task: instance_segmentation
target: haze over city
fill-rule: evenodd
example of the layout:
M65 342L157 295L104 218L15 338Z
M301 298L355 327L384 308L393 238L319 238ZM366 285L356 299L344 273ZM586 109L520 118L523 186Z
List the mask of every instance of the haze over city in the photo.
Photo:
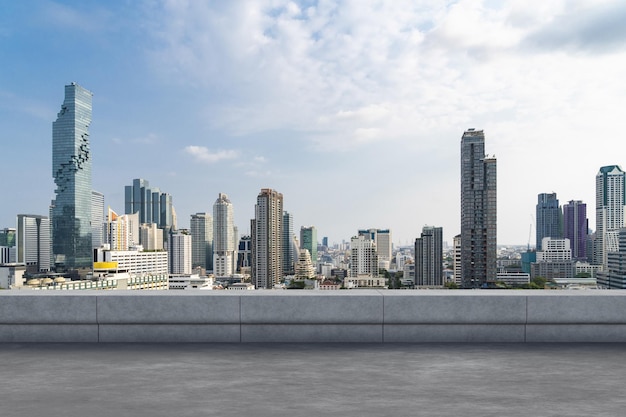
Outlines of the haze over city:
M349 239L360 228L390 228L396 244L411 244L425 224L441 226L448 244L460 230L460 138L466 128L485 129L486 152L498 159L498 244L533 244L535 234L533 217L538 193L555 191L562 203L573 199L587 202L590 228L595 228L594 207L595 175L603 165L626 164L618 136L624 130L626 7L622 2L580 0L537 4L519 1L423 1L363 2L307 1L151 2L41 1L7 2L0 17L0 60L0 117L3 121L0 144L5 182L0 214L0 227L12 227L17 213L47 214L54 191L51 169L51 127L63 100L63 86L75 81L94 92L90 138L93 162L93 188L105 194L106 206L123 213L124 186L141 177L173 196L179 227L188 227L190 214L209 210L220 192L229 194L241 235L247 233L259 189L271 187L284 194L284 209L293 214L295 225L316 225L319 237L328 236L331 243Z

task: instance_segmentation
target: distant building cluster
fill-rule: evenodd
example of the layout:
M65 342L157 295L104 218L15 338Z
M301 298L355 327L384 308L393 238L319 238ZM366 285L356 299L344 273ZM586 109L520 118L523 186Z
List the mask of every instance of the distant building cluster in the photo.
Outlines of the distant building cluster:
M47 214L17 214L15 224L0 230L0 287L20 289L152 289L201 290L302 289L327 290L370 288L411 289L420 288L496 288L517 287L564 288L579 287L626 288L626 227L624 213L626 202L626 174L617 164L601 167L596 177L596 231L592 232L588 224L586 203L573 199L561 206L556 192L539 193L534 217L535 239L532 248L530 232L527 248L502 248L497 246L497 159L485 153L485 135L483 130L469 129L462 134L460 146L460 232L449 247L444 240L442 227L427 224L411 246L393 247L391 230L384 228L359 228L349 240L330 245L326 236L319 238L316 225L301 226L297 235L293 213L286 210L284 194L272 188L262 188L257 196L249 235L239 236L233 204L227 194L219 191L211 209L190 214L190 229L180 229L172 195L151 184L146 178L136 178L124 188L123 215L105 205L105 195L92 189L91 152L89 130L92 118L92 93L75 82L65 86L65 97L52 128L52 173L56 193Z

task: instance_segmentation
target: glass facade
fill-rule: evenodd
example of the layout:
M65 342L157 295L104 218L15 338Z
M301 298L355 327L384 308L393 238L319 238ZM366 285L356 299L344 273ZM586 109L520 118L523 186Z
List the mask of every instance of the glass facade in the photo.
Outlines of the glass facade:
M482 130L470 129L463 134L461 142L461 264L462 286L468 288L480 287L489 282L494 282L497 278L497 264L496 260L497 252L497 183L496 158L488 158L485 154L485 137Z
M92 93L79 85L73 83L65 87L65 98L53 127L52 162L52 173L56 187L56 195L52 211L52 225L53 251L55 262L68 270L92 269L92 247L91 200L92 196L91 163L89 132L92 116Z

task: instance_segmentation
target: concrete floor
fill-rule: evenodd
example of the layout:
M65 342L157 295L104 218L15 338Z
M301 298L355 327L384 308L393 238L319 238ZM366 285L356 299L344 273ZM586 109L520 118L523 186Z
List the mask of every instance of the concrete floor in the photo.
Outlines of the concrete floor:
M0 416L13 417L183 416L504 416L622 416L626 409L623 387L626 382L626 344L493 344L399 345L327 344L253 344L168 345L136 344L97 345L85 344L0 344Z

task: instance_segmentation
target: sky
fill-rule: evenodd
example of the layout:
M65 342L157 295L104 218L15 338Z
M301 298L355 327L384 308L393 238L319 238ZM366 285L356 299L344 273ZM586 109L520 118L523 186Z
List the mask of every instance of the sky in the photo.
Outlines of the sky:
M94 1L0 0L0 163L3 184L0 199L0 227L14 227L16 214L46 214L55 190L51 170L52 125L63 101L64 85L75 82L93 92L93 120L90 128L93 188L105 194L105 205L122 214L124 207L124 186L141 177L172 196L180 227L188 227L191 213L211 211L220 191L231 198L240 235L247 234L260 188L273 188L284 195L284 209L293 214L296 235L301 226L313 226L332 243L348 240L362 228L392 229L394 245L411 245L426 224L443 227L444 240L452 245L452 237L460 232L460 139L466 128L484 129L487 153L498 158L498 244L535 243L535 208L538 193L556 192L562 205L570 200L586 201L590 227L595 230L595 177L601 165L626 165L626 77L626 2L618 0L553 0L546 2L479 0L364 0Z

